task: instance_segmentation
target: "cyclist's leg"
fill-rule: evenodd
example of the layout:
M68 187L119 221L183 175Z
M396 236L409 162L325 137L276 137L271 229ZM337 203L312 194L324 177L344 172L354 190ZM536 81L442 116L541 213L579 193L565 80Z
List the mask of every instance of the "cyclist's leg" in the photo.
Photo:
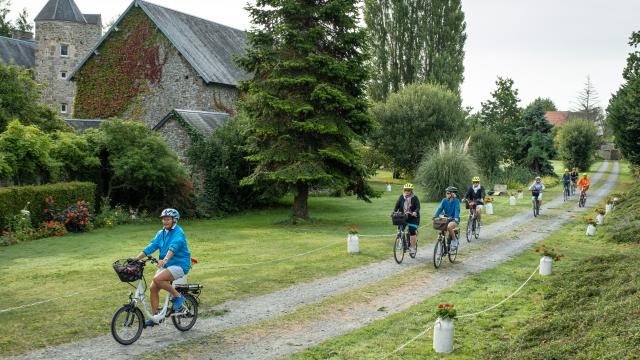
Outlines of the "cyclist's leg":
M450 238L453 239L455 238L455 229L457 225L457 223L454 219L447 224L447 228Z
M412 251L415 251L416 247L417 237L417 225L415 224L408 224L409 228L410 240L410 249L412 249Z
M159 302L159 289L165 290L171 294L174 298L180 297L180 293L172 286L171 281L175 280L173 275L170 270L164 269L156 274L153 279L152 288L153 290L154 284L156 289L155 294L156 307L153 307L153 300L154 294L152 290L152 308L156 309Z
M476 207L475 212L476 210L476 215L477 221L480 221L481 219L481 214L483 206L483 204L477 204Z

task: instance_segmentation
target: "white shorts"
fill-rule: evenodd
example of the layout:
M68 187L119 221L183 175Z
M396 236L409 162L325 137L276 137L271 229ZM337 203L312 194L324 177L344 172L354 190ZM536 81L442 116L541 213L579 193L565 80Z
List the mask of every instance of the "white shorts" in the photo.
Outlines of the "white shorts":
M477 203L476 208L482 210L483 208L483 204L478 204Z
M171 266L162 269L158 269L156 273L157 274L164 270L168 270L171 274L173 278L174 281L179 279L185 276L184 271L180 266Z

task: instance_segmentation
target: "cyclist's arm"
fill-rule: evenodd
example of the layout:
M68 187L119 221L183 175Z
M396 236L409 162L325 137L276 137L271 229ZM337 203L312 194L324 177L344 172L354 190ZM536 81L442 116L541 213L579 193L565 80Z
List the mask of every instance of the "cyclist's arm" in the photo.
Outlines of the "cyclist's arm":
M480 196L479 200L482 201L484 201L484 199L486 196L486 192L484 187L482 185L480 191Z
M459 223L460 223L460 201L456 201L455 203L454 201L454 212L453 216L455 220Z
M414 213L415 211L418 216L420 213L420 202L418 198L416 196L415 198L415 208Z
M444 201L446 200L442 200L435 212L434 217L438 217L444 208Z
M543 183L541 183L541 192L545 190L545 187Z
M397 201L393 211L394 212L400 211L402 208L402 203L401 205L402 197L403 196L400 196Z
M155 236L147 247L145 247L142 253L138 255L141 259L142 258L150 255L160 248L159 247L159 241L161 236L164 229L162 229ZM140 256L141 254L142 256L141 258Z

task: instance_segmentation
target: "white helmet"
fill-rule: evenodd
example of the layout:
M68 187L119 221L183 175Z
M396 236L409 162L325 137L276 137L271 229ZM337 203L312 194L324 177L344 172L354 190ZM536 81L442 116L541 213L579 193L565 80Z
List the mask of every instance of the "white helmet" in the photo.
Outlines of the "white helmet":
M177 221L180 217L180 213L175 209L171 208L167 208L162 211L160 217L171 217L175 220Z

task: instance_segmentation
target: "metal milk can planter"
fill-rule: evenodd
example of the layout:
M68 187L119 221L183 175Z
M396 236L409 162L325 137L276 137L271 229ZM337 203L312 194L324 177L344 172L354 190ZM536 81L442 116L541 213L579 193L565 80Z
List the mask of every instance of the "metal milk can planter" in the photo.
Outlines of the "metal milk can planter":
M347 250L349 254L358 253L359 253L359 235L357 234L349 234L347 238Z
M608 214L612 211L613 205L611 204L606 204L605 209L605 213Z
M433 348L435 352L440 353L449 353L453 351L453 345L454 327L453 320L447 319L438 318L434 325Z
M592 224L590 224L587 226L586 235L590 236L594 236L596 232L596 226Z
M493 215L494 212L493 205L492 203L487 203L485 207L487 215Z
M514 196L510 196L509 201L510 206L515 206L516 204L516 197Z
M596 224L599 225L603 225L604 223L604 215L602 214L597 214L596 217Z
M552 274L553 263L553 259L551 257L547 256L543 256L540 260L540 264L539 273L542 276L547 276Z

